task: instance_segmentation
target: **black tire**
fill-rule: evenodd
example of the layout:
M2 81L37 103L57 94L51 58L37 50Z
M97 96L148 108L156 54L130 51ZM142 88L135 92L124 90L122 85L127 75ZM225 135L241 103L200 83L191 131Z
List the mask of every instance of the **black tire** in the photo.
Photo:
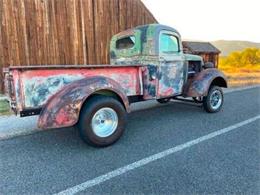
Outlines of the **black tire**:
M203 106L206 112L213 113L219 112L221 110L224 100L223 92L221 88L217 86L211 86L209 90L208 95L203 98ZM214 108L214 104L211 101L211 96L214 94L212 93L216 93L221 99L221 102L218 102Z
M98 147L103 147L108 146L116 142L122 135L124 131L126 123L126 119L127 115L126 111L122 104L117 99L110 97L100 95L96 95L87 100L87 101L84 105L81 111L79 120L78 125L79 132L81 137L83 141L93 146ZM106 137L101 137L97 135L94 131L92 127L92 119L99 110L105 108L106 108L114 110L117 115L118 119L118 122L116 128L111 135L110 135Z
M157 99L157 102L162 104L166 104L166 103L170 102L170 98L166 98L162 99Z

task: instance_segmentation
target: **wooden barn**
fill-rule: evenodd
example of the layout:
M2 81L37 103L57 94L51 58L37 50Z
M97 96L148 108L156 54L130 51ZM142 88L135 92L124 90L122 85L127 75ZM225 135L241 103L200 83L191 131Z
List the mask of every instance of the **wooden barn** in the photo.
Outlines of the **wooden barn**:
M139 25L150 23L156 23L157 21L140 0L11 0L0 0L0 91L3 89L2 67L12 65L21 65L70 64L104 64L109 63L109 44L111 36L126 29Z
M218 64L219 54L222 52L219 50L214 46L211 43L207 42L199 42L183 41L183 49L185 53L186 53L192 54L199 55L202 57L203 57L204 62L210 62L214 63L215 67L218 67Z

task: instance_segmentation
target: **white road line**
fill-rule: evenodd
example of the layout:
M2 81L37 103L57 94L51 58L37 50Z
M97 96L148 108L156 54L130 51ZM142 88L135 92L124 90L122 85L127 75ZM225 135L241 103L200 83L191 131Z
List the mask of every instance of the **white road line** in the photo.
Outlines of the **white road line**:
M248 86L236 88L229 88L225 89L224 87L224 93L226 94L235 92L242 91L250 89L260 88L260 85L251 85L253 86Z
M190 147L200 143L211 139L217 136L227 133L231 131L260 119L260 115L257 115L257 116L225 128L218 130L214 132L198 138L177 146L163 151L140 160L117 169L97 177L75 186L67 189L56 194L59 195L75 194L77 193L104 182L113 178L121 175L127 172L143 166L148 164L152 162L163 158L172 154Z

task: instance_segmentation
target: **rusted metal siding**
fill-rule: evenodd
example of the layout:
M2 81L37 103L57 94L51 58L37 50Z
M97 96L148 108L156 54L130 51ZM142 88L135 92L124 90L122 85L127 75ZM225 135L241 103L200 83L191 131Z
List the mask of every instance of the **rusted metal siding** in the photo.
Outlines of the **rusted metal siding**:
M23 65L82 64L109 64L109 43L112 35L129 28L139 25L158 22L146 8L140 0L43 0L0 0L0 92L3 85L2 69L4 66L15 65Z

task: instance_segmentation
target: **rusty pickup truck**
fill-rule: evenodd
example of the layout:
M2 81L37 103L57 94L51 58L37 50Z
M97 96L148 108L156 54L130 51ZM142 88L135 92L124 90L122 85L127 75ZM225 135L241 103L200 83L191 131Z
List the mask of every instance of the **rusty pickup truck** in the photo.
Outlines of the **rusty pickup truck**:
M184 54L180 34L174 28L158 24L150 24L130 29L113 36L110 45L110 65L62 65L28 66L11 66L4 70L6 93L9 97L12 110L21 116L39 115L38 126L42 129L59 128L73 126L77 127L83 140L89 144L101 147L111 145L119 139L126 126L127 115L130 111L129 104L136 102L154 99L161 103L166 103L173 99L189 100L202 104L205 110L210 113L218 112L223 104L223 96L222 87L227 88L227 82L223 73L213 67L211 63L204 63L200 56Z

